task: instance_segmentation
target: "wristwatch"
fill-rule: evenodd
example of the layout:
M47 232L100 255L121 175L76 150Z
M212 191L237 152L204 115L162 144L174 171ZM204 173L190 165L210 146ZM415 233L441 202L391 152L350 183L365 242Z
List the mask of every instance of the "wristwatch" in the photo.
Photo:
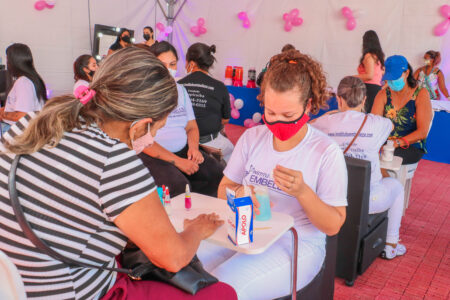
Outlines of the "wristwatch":
M395 141L398 147L400 147L400 139L396 139Z

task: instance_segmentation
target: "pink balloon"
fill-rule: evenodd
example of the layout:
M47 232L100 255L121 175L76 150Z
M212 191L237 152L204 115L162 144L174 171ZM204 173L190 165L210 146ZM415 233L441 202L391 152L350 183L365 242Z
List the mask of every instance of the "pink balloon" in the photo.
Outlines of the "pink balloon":
M238 18L241 20L249 19L248 18L247 13L242 11L243 12L239 12L238 14Z
M293 8L290 12L290 15L292 19L298 16L299 15L299 11L296 7L294 10Z
M245 127L249 128L250 126L253 122L253 120L251 119L245 119L243 124L244 124Z
M348 7L347 6L343 7L341 11L343 16L347 18L353 18L352 10Z
M450 18L450 6L446 5L442 5L440 8L440 11L442 15L446 18Z
M208 31L207 30L205 27L200 27L199 30L199 35L204 34Z
M287 32L291 31L292 27L292 26L290 22L286 22L286 24L284 26L284 30Z
M303 19L299 17L297 17L292 20L292 25L294 26L298 26L302 25L303 21Z
M437 25L434 29L434 34L437 36L441 36L445 34L448 30L450 24L450 20L448 19L446 19L446 20Z
M231 117L234 119L239 119L240 115L239 111L235 109L231 110Z
M351 19L348 19L346 26L346 28L350 31L355 29L356 25L356 20L353 18L349 18Z
M46 7L49 9L53 9L56 3L56 1L54 0L47 0L46 3Z
M230 100L234 102L235 98L233 94L229 93Z
M250 125L249 123L249 128L251 128L255 126L259 125L259 123L255 123L252 119Z
M245 19L243 22L243 27L248 29L249 27L250 29L251 24L249 19Z
M156 25L156 28L161 31L164 31L165 27L162 23L158 22Z
M284 13L283 16L283 20L285 21L289 21L291 18L290 14L286 13Z
M202 18L198 18L197 23L198 26L201 27L205 24L205 19L201 17Z
M166 27L164 31L165 31L166 34L168 34L172 33L173 29L171 26L167 26L169 27Z
M44 1L38 1L36 2L35 2L34 6L36 10L40 11L44 9L46 6L46 2Z

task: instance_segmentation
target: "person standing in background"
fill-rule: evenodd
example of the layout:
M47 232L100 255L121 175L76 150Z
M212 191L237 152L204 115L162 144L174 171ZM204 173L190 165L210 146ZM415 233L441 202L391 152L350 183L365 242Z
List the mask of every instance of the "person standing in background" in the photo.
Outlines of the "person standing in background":
M195 43L189 47L186 56L186 70L188 75L177 82L185 87L191 100L200 133L200 144L220 149L227 163L234 148L230 140L227 138L224 132L224 125L229 121L231 111L229 93L224 83L212 77L209 72L216 59L213 55L216 51L216 45L209 46L202 43Z
M354 76L361 79L365 83L367 92L365 104L364 108L366 112L371 112L374 100L377 94L381 89L381 82L384 71L384 60L385 56L382 50L380 42L377 33L372 30L368 30L363 36L362 56L358 68L358 75Z
M440 100L441 98L440 90L444 97L450 100L449 94L445 84L445 79L443 73L437 66L441 62L441 57L440 52L436 51L428 50L424 56L424 63L425 65L420 68L414 73L414 77L418 82L419 87L428 89L429 94L431 100Z
M15 43L8 47L6 51L7 59L7 67L12 76L16 79L12 88L8 94L5 106L0 109L0 116L2 133L6 132L16 122L28 113L41 110L47 99L47 94L45 84L41 77L37 72L35 68L31 51L27 45L19 43Z
M97 62L96 62L95 58L90 55L80 55L76 60L73 65L74 73L74 77L75 83L73 89L74 92L79 86L85 86L89 87L89 83L91 82L95 72L98 68Z
M154 32L152 27L148 26L145 26L143 30L143 37L145 41L141 43L151 47L153 44L157 42L154 38Z

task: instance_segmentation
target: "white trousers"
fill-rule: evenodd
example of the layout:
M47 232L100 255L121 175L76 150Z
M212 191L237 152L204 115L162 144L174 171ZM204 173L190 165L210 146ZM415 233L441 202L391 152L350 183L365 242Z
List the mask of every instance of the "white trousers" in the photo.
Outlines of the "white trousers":
M228 162L234 149L234 146L229 139L224 136L220 133L219 133L217 137L211 141L210 142L204 143L204 145L216 148L221 149L223 156L225 161Z
M388 210L388 225L386 242L394 244L398 243L399 237L399 228L400 228L403 211L404 201L404 189L401 183L397 179L388 177L382 179L381 184L371 189L371 192L369 204L369 213L372 214L379 213Z
M206 270L215 276L220 280L230 285L236 290L239 300L255 300L272 299L284 296L290 294L291 290L291 266L292 238L290 233L286 233L284 236L262 254L254 255L249 255L235 252L231 250L203 241L202 242L197 252L198 257L202 262ZM301 289L311 281L319 271L323 263L325 256L325 243L322 239L303 241L299 236L298 267L298 271L297 290Z

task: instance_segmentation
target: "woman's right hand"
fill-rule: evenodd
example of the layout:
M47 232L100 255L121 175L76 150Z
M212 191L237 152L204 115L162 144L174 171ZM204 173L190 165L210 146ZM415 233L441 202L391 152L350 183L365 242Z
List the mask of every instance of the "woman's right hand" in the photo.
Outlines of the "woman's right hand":
M179 170L188 175L191 175L197 172L199 168L199 165L193 161L192 161L188 159L180 158L175 163L175 165Z
M191 227L198 231L202 239L205 239L212 235L220 226L224 224L224 221L219 219L219 215L215 213L209 214L202 214L198 216L194 219L184 219L184 227L185 231L188 227Z

